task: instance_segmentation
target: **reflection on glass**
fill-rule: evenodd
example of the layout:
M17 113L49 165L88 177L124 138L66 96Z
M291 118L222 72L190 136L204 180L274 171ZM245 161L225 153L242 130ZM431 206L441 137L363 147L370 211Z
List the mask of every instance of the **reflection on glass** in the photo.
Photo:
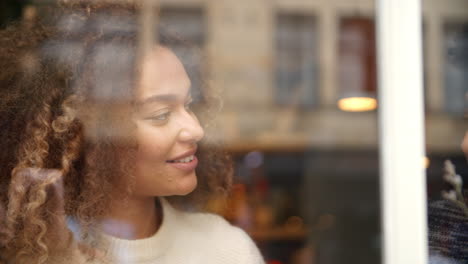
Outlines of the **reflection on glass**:
M168 32L182 41L172 41L175 43L170 43L172 46L174 51L181 59L191 80L192 89L191 92L195 101L200 101L203 97L202 92L204 83L203 82L203 75L206 74L207 68L203 62L204 58L204 48L206 41L206 29L204 21L206 16L202 10L198 8L163 8L160 13L159 20L160 28L161 33Z
M317 104L318 84L317 59L317 37L316 22L314 17L310 16L290 14L281 14L277 16L276 26L276 88L275 92L276 100L279 104L284 105L313 106Z
M467 241L468 235L468 210L467 204L466 177L467 167L465 158L457 151L440 154L433 150L434 165L428 166L429 205L428 213L429 235L429 256L430 263L465 263L468 259ZM467 110L467 95L466 78L468 57L465 48L468 47L466 23L443 22L442 47L444 85L442 86L444 98L444 114L454 119L454 123L459 125L456 130L446 130L445 134L460 134L453 139L458 143L462 141L462 134L466 129L463 118ZM465 153L466 134L461 145ZM457 143L454 148L459 148Z
M339 100L338 102L338 106L340 110L350 112L361 112L375 110L377 107L377 101L375 98L365 97L347 97L349 98L344 98Z
M339 77L340 98L338 105L341 110L355 112L376 110L376 65L375 42L375 32L373 20L369 18L357 17L348 17L341 20L339 47L340 54Z
M43 214L55 220L49 212L63 206L67 217L58 219L59 234L75 234L78 251L101 258L109 255L98 242L93 221L99 216L108 235L131 238L140 237L141 225L103 213L117 203L130 211L134 200L119 198L136 188L142 192L164 191L168 197L142 211L145 219L162 229L168 221L175 223L165 240L150 249L155 254L170 252L169 256L182 256L179 261L204 263L217 246L226 250L247 244L257 258L256 246L267 263L300 264L381 263L381 236L378 180L379 170L377 127L375 30L374 1L270 1L161 1L155 9L158 23L149 25L150 31L168 50L152 49L143 57L138 49L142 23L137 13L110 8L98 11L81 8L74 11L50 12L47 4L32 1L17 12L26 3L12 4L12 9L0 9L1 24L15 17L26 30L37 18L46 18L55 31L47 35L18 35L11 31L1 41L18 38L18 43L0 46L1 116L0 195L0 254L4 254L5 241L26 230L28 242L40 236L40 225L15 225L15 219L32 223L28 217ZM425 18L427 31L428 84L427 149L428 192L431 202L442 199L444 160L450 159L466 184L467 164L459 149L460 141L466 130L466 55L466 20L458 13L468 8L459 1L447 0L440 5L426 0ZM206 249L205 244L216 225L205 218L191 225L202 240L190 244L191 233L178 224L186 220L185 211L197 211L199 204L185 201L208 200L201 210L217 213L240 229L220 229L215 245ZM441 250L437 260L464 249L446 242L447 234L458 230L455 237L459 242L465 227L461 224L437 228L442 235L430 245ZM351 96L364 96L371 99L367 111L344 112L338 101ZM186 169L198 162L196 173L180 181L175 174L163 173L162 155L169 168ZM41 179L52 183L44 190L51 196L44 207L34 207L33 201L39 194ZM0 262L19 252L43 252L39 244L29 248L16 239L18 249L0 256ZM188 130L190 147L172 144L181 125ZM143 179L120 185L123 173L138 169ZM225 151L233 158L232 190L228 196L231 169ZM242 236L241 242L228 245L233 230ZM16 186L26 187L22 190L11 187L11 171L16 167ZM432 209L455 209L444 200ZM166 249L167 245L175 245L190 257ZM159 97L160 88L172 91L170 96ZM8 200L25 195L12 208ZM131 262L125 249L117 256ZM444 197L451 199L458 194L445 190ZM29 144L36 137L49 144ZM179 205L171 214L168 203ZM90 237L81 237L88 226ZM51 71L51 78L38 78ZM19 79L24 87L12 85ZM171 183L183 183L174 190ZM458 211L447 218L460 217ZM148 232L154 231L154 225L149 225ZM171 264L170 257L160 257ZM52 68L43 67L46 60ZM54 243L63 238L54 236ZM195 144L198 151L192 156Z
M468 113L468 51L468 23L447 23L444 28L444 41L443 39L445 58L444 68L445 84L445 108L447 112L456 115L463 115Z
M468 201L466 185L468 172L465 143L467 139L466 135L467 91L467 58L467 22L468 14L458 14L458 10L464 10L468 7L467 3L450 1L442 5L426 3L427 14L425 22L426 41L425 46L425 60L427 72L427 109L431 109L426 114L426 141L428 156L430 162L427 167L429 246L429 263L465 263L468 259L467 240L468 228L468 213L465 209ZM460 144L465 154L461 152Z
M90 2L68 2L59 7L41 6L40 16L25 23L15 24L0 32L1 79L0 109L2 134L0 167L0 263L48 263L186 263L187 259L196 263L263 263L263 257L252 239L242 230L231 225L219 215L209 214L204 207L212 199L223 201L231 186L232 169L229 156L205 140L205 128L212 121L202 114L210 111L210 94L202 92L201 72L190 78L185 65L195 64L195 69L199 71L202 55L190 55L201 51L186 44L174 32L164 31L164 24L138 23L139 6L128 3ZM192 81L198 81L198 106L195 111L192 93ZM161 15L163 22L178 26L169 18Z

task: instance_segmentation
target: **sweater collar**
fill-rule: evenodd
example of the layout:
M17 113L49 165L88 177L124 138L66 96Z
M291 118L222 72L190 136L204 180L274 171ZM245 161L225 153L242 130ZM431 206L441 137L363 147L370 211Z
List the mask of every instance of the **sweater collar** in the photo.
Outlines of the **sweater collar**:
M157 232L150 237L142 239L132 240L123 239L103 234L102 236L107 248L107 255L111 258L118 261L118 263L136 263L142 261L155 260L161 257L171 245L178 229L177 226L177 211L163 198L157 198L160 200L162 209L162 222Z

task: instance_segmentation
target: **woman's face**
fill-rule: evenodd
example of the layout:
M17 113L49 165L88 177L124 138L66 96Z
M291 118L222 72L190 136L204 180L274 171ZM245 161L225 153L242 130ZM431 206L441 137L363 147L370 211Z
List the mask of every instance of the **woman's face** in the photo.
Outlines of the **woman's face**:
M196 156L197 144L204 136L204 132L196 117L189 107L191 102L190 89L191 83L181 62L169 49L162 47L155 47L143 62L142 73L137 93L137 109L135 117L138 150L136 159L135 196L156 196L185 195L193 191L197 184L197 178L195 172L198 161Z

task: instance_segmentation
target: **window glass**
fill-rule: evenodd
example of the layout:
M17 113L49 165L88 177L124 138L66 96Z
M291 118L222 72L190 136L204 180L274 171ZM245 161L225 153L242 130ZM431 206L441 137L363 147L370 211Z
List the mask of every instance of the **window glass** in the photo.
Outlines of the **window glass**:
M203 59L205 53L204 48L206 41L206 31L207 29L204 22L205 14L201 8L174 8L169 7L161 9L159 20L160 23L159 30L170 32L183 41L179 41L179 43L172 43L173 48L177 55L181 57L192 83L192 96L197 100L202 100L201 88L203 80L202 75L207 73L207 67L204 66Z
M467 73L468 69L466 61L467 60L466 49L468 41L467 30L468 32L468 23L454 23L446 22L443 27L443 40L444 64L445 107L446 111L455 115L462 116L467 112L467 98L468 89L466 85L467 81Z
M316 53L318 48L317 43L317 34L315 18L311 16L288 14L277 15L276 28L276 81L275 98L277 103L284 105L290 105L313 106L318 102L317 98L318 86L318 76L317 67L318 59Z
M9 0L0 4L0 149L0 263L79 263L89 258L98 263L138 263L159 261L166 263L242 263L295 264L382 263L383 249L379 140L377 61L375 1L259 0L255 1L143 0L136 5L130 1L28 1ZM462 1L449 0L439 3L427 0L423 4L424 30L423 41L426 114L425 129L428 212L428 243L430 263L466 263L466 186L468 167L460 145L467 152L466 126L468 81L467 45L468 5Z
M379 263L381 256L380 229L378 133L377 125L375 41L373 5L369 3L335 4L306 1L279 1L277 5L262 1L144 1L135 6L129 1L66 2L56 6L56 1L13 3L23 11L0 16L2 22L14 17L17 23L2 31L1 97L2 133L9 139L2 142L0 190L0 261L34 263L64 263L63 259L93 258L97 261L131 262L160 260L164 263L179 263L182 256L199 263L221 262L250 263ZM348 109L340 105L340 100L358 96L371 101L367 109Z
M428 197L428 233L429 262L443 262L462 263L468 261L468 253L466 249L466 229L468 221L467 206L467 179L466 138L467 124L466 120L467 98L466 74L467 70L466 39L468 13L458 11L465 10L468 6L465 2L450 1L442 5L430 2L423 2L425 18L424 55L424 66L426 70L426 109L431 109L426 114L427 187Z
M340 28L339 50L340 54L339 87L344 96L358 96L365 95L366 93L375 97L376 85L376 79L375 26L372 19L361 17L347 17L341 19Z

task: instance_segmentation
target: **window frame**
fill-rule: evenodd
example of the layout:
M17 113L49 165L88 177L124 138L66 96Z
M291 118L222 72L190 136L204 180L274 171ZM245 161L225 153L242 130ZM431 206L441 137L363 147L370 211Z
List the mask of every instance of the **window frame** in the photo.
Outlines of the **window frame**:
M425 172L422 160L425 155L424 146L424 123L422 73L422 20L421 1L413 0L378 0L376 4L377 10L377 30L379 101L380 105L379 114L381 169L380 175L383 241L382 262L386 264L402 264L427 263L428 259L427 229L426 188Z

